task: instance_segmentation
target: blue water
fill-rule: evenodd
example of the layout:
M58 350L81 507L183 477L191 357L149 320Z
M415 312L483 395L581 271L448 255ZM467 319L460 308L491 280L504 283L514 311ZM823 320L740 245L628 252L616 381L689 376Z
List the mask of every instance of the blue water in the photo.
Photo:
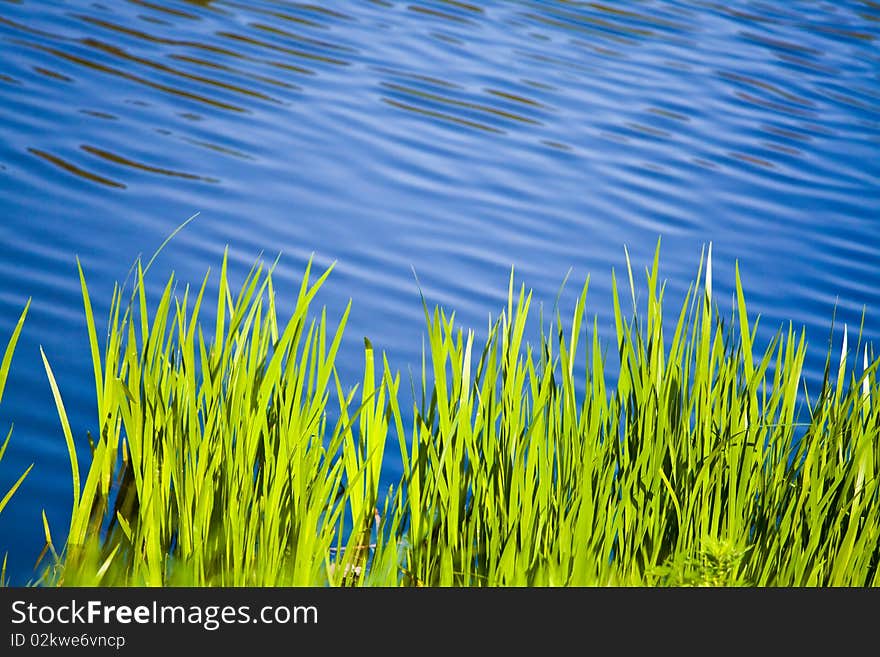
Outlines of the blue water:
M592 274L590 312L597 312L604 337L613 335L610 314L611 267L623 268L625 244L639 274L662 236L662 269L670 302L678 305L697 268L701 247L713 242L714 288L722 301L732 294L734 260L739 257L751 310L762 315L762 340L788 321L806 328L810 346L807 383L820 379L835 306L838 350L843 322L856 331L866 307L865 337L880 336L880 5L874 2L453 2L343 2L309 5L278 1L216 2L0 0L0 335L5 341L28 297L34 300L0 411L0 431L15 423L13 439L0 468L0 494L33 462L34 470L0 518L0 549L8 549L12 583L26 582L44 542L40 511L45 508L57 545L63 543L72 495L69 463L38 349L42 345L54 370L85 459L85 432L95 427L94 390L74 257L81 258L99 317L104 317L114 281L123 279L139 253L149 256L186 217L200 213L156 259L148 284L156 292L171 272L196 285L229 244L233 273L240 278L261 253L271 259L281 252L280 287L290 293L311 253L320 267L338 262L320 297L333 317L354 299L341 366L343 379L354 384L365 335L403 372L419 365L423 318L414 271L429 302L455 309L461 326L482 328L503 303L510 266L548 309L567 271L573 272L561 302L567 309L588 272Z

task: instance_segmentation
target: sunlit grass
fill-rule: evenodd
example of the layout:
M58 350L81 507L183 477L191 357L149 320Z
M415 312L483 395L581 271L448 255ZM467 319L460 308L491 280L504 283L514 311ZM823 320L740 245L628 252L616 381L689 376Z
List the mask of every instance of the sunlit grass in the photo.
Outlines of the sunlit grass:
M588 280L566 320L559 314L529 339L532 296L510 276L507 303L479 340L442 309L425 307L427 344L421 377L410 387L365 340L362 379L354 387L340 380L335 366L349 309L335 321L313 305L330 269L313 277L310 264L293 296L277 295L270 268L258 262L238 289L232 288L223 259L216 299L206 298L208 279L177 297L173 276L158 299L148 299L143 270L137 268L134 294L114 291L105 339L100 340L84 272L80 270L98 407L89 461L81 481L76 446L47 354L43 358L73 469L71 526L63 549L55 549L48 526L42 585L282 585L543 586L547 585L870 586L880 585L880 426L878 361L862 343L829 357L822 388L809 396L803 389L804 333L785 326L764 350L756 350L757 320L749 317L737 268L735 310L724 318L712 294L711 252L701 262L696 281L673 316L666 317L658 251L641 287L626 256L627 299L620 298L614 280L614 336L602 336L587 311ZM403 474L390 490L381 489L386 449L399 450ZM216 320L209 327L200 320L207 304Z
M8 341L0 366L0 401L2 401L15 349L23 327L30 305L30 301L28 301L20 316L18 321ZM0 512L2 512L12 496L21 485L33 467L31 464L16 480L0 500ZM11 427L0 447L0 464L4 456L13 432ZM5 553L0 571L0 585L4 585L7 581L6 574L7 559Z

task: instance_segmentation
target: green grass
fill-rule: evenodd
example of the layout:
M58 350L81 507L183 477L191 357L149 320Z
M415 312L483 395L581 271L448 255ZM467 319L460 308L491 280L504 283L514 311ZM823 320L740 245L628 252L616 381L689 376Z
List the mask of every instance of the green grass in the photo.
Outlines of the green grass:
M420 379L402 382L390 363L365 340L362 380L352 387L339 379L336 363L349 309L332 321L314 300L330 269L315 276L308 266L295 296L276 294L271 267L258 263L238 288L232 288L223 257L217 298L206 298L207 282L176 296L173 276L159 299L148 299L143 271L138 266L133 296L116 287L104 339L100 341L85 276L80 268L98 408L89 460L81 478L76 446L48 358L43 357L72 466L73 494L67 542L58 550L45 520L47 544L39 585L543 586L547 585L876 586L880 583L880 419L878 361L863 344L828 357L822 389L807 395L802 374L807 348L803 333L785 326L765 349L756 349L757 319L749 317L737 268L735 308L724 318L712 294L711 250L676 314L666 318L658 250L643 285L638 287L627 255L628 300L613 296L615 335L602 337L587 312L588 279L569 318L556 317L528 339L533 297L510 276L507 305L479 340L442 309L425 307L427 343ZM391 489L380 488L386 449L399 449L404 473ZM211 327L201 321L203 309L213 302Z
M30 305L29 300L20 316L11 336L8 341L0 366L0 401L2 401L16 345L20 336ZM31 464L0 499L0 512L2 512L12 496L21 485L33 467ZM12 435L12 427L0 447L0 463L2 461ZM0 571L0 585L5 585L7 581L6 574L7 559L5 553Z

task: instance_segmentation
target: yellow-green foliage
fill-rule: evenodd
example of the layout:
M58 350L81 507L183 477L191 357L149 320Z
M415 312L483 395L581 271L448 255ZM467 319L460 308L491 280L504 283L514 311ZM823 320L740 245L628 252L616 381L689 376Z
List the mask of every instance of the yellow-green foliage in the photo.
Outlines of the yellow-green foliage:
M349 310L335 324L311 308L329 269L313 280L308 266L295 299L276 298L271 271L258 264L234 293L222 263L213 331L199 322L208 280L177 299L172 277L159 300L148 299L141 269L130 302L118 288L113 297L106 343L100 346L85 279L81 273L99 411L90 461L80 482L75 446L48 358L45 363L72 462L74 491L69 537L41 577L45 585L529 585L874 586L880 584L880 425L878 365L859 345L857 365L846 346L813 399L801 391L806 346L803 333L783 329L765 350L755 354L757 323L749 318L737 269L735 315L723 322L712 296L711 251L676 316L665 319L658 257L647 271L645 305L639 310L632 268L626 259L631 315L614 291L615 336L610 346L587 316L587 281L568 322L557 315L533 342L525 338L532 298L511 276L507 304L481 341L442 310L425 308L427 339L419 398L405 401L399 378L365 341L363 380L352 390L339 381L335 364ZM404 473L390 490L380 490L385 449L399 449ZM277 307L289 309L291 318L281 325Z
M0 402L2 400L15 348L22 330L30 305L29 300L20 316L15 328L8 341L0 366ZM34 465L30 465L25 471L9 489L0 500L0 513L2 511L14 493L21 485ZM0 461L1 463L12 435L11 427L5 439L0 447ZM0 586L6 582L6 555L0 568Z

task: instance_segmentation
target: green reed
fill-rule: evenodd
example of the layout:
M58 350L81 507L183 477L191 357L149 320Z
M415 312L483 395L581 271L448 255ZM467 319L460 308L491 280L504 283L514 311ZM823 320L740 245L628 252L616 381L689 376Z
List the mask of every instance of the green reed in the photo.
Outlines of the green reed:
M621 299L614 279L614 341L609 345L587 313L588 279L568 320L557 313L533 340L526 339L533 296L510 277L507 303L480 341L443 310L425 308L427 346L414 399L401 390L400 377L366 340L362 381L348 389L335 367L349 308L334 323L311 306L330 269L313 278L309 263L295 296L278 295L270 268L258 263L234 291L223 258L212 328L200 321L208 280L177 297L172 276L159 299L148 299L143 270L138 266L133 297L115 288L105 340L100 343L84 274L80 271L98 407L90 461L81 481L76 446L48 357L43 356L74 472L72 514L65 546L57 552L46 523L48 563L39 580L43 585L283 585L542 586L546 585L875 586L880 584L880 419L878 361L862 343L828 359L822 388L810 396L804 389L805 333L783 327L764 350L756 350L757 320L748 315L738 268L733 316L724 319L712 294L711 248L676 315L666 318L658 252L638 289L627 254L628 299ZM404 473L390 490L380 489L386 450L399 449ZM292 312L283 322L278 308Z
M0 366L0 401L2 401L15 349L23 327L30 305L30 299L25 306L13 331L8 340ZM21 485L33 467L31 464L0 499L0 513L16 491ZM0 463L4 456L13 432L11 427L0 447ZM3 562L0 568L0 587L6 583L6 571L7 561L5 553Z

